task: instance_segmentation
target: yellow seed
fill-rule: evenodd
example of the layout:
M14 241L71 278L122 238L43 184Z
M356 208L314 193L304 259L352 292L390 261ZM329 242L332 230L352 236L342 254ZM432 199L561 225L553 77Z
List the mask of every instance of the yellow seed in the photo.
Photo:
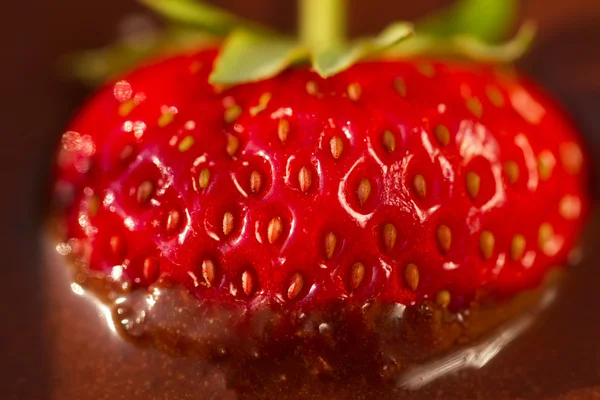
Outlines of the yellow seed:
M236 136L232 135L229 135L227 139L227 143L226 150L227 154L232 157L235 156L240 144L239 140Z
M430 78L434 77L436 73L435 69L433 65L429 63L421 63L421 64L417 66L418 71L425 76Z
M577 174L581 171L584 160L583 158L583 154L580 147L574 143L565 143L560 146L560 154L561 162L564 168L568 173L573 175Z
M389 223L388 223L384 225L383 230L383 243L385 247L388 251L392 250L394 248L397 237L397 232L396 228L393 224Z
M254 117L266 109L272 97L271 93L266 92L262 94L259 99L259 104L255 106L250 109L250 115Z
M481 101L478 99L473 97L473 98L468 99L466 103L467 107L477 118L482 118L483 108Z
M561 216L567 220L574 220L578 219L581 215L581 211L582 207L581 199L575 196L567 195L562 198L559 205L559 211Z
M159 118L158 123L159 127L163 128L171 124L174 119L175 115L172 111L168 110L170 111L163 112Z
M226 236L230 235L233 230L234 224L234 217L232 213L231 212L227 212L224 214L222 228L223 226L223 234Z
M450 249L452 242L452 233L449 227L445 225L441 225L437 231L437 238L439 246L443 253L447 253Z
M189 71L193 74L195 74L199 72L203 65L200 61L194 61L189 67Z
M299 182L300 190L305 193L309 190L312 184L312 174L310 170L306 167L302 167L299 172L298 178Z
M226 108L224 116L224 119L227 124L230 124L234 122L241 116L242 112L242 108L238 105L234 104Z
M507 177L510 184L513 185L518 181L520 175L520 171L517 163L513 161L507 161L504 165L504 169Z
M159 265L157 259L154 257L146 257L143 263L143 274L146 280L150 282L154 282L157 278L159 273Z
M352 267L350 277L350 289L353 291L357 289L359 287L363 280L365 275L365 269L364 264L360 263L362 262L356 262Z
M483 231L480 237L480 249L483 256L485 260L491 259L494 251L495 245L495 237L492 233L488 231Z
M88 208L87 206L89 216L93 217L97 215L100 207L100 198L96 195L95 195L91 197L90 198L88 202Z
M538 237L538 244L541 251L545 252L548 244L552 239L554 235L554 230L551 224L547 223L543 223L539 228Z
M136 103L134 99L130 99L119 106L119 115L122 117L126 117L132 112L136 105Z
M362 89L359 83L353 83L348 86L347 91L348 96L351 100L356 102L356 101L360 100L361 95L362 93Z
M204 280L206 285L210 288L214 283L216 273L216 269L214 264L210 259L209 261L208 259L203 261L201 269L202 271L202 276Z
M133 154L134 150L133 146L129 145L125 145L127 146L124 146L121 152L120 157L121 161L125 161L123 162L129 161Z
M372 189L370 181L367 179L362 179L359 184L358 187L357 192L358 202L361 207L365 204L369 197Z
M395 151L396 147L396 140L395 136L390 130L384 132L382 141L384 146L388 152L392 152Z
M226 91L230 86L223 84L213 84L213 87L215 91L215 93L220 94Z
M426 197L427 191L427 187L425 179L422 175L418 174L419 175L416 175L413 182L413 186L415 191L420 198L423 199Z
M284 145L287 140L290 128L289 121L285 119L281 119L279 122L278 127L278 138Z
M145 182L141 183L137 190L137 199L138 203L142 204L148 202L154 191L154 185L152 182L148 181L143 181Z
M195 143L195 139L191 136L187 136L181 141L178 148L180 152L185 152L189 150L194 144Z
M447 308L450 304L451 300L451 296L449 291L447 290L442 290L436 294L436 304L440 306L440 307Z
M475 200L479 193L480 189L481 179L479 175L473 172L469 172L466 176L466 185L468 193L471 198L471 199Z
M450 134L449 130L446 126L442 125L438 125L435 129L435 134L436 138L441 145L446 146L450 143Z
M242 277L242 287L243 291L246 296L251 296L254 292L254 287L255 285L253 273L248 270L247 270L243 272Z
M405 82L403 78L396 78L394 81L394 88L397 93L402 97L406 97L407 93L406 83Z
M166 225L166 229L168 234L171 235L175 234L179 228L180 224L181 216L180 212L176 210L171 210L168 215Z
M330 150L332 155L336 160L339 159L343 151L343 143L342 139L338 136L333 136L330 141Z
M513 261L518 261L522 259L525 251L526 245L526 240L524 236L522 235L515 235L511 243L511 257Z
M541 152L538 158L538 170L539 176L542 181L547 181L551 176L556 163L556 160L553 154L550 151L546 150Z
M253 171L250 176L250 188L252 193L255 194L259 192L261 188L262 184L262 179L261 174L257 171Z
M124 251L125 246L124 245L124 241L118 236L112 236L110 239L109 243L112 254L116 256L120 256Z
M290 285L289 285L287 293L289 300L293 300L298 296L302 289L304 285L304 280L301 274L299 273L295 273L291 279Z
M210 180L210 172L208 168L203 168L205 169L202 169L199 175L199 186L201 189L205 189L208 187Z
M486 94L491 103L498 107L502 107L505 103L505 99L502 93L497 87L491 85L486 88Z
M404 277L406 282L412 291L416 291L418 287L420 277L418 267L414 264L412 263L407 265L404 272Z
M306 85L306 90L309 95L313 96L317 96L319 93L319 88L317 83L313 81L308 81Z
M328 260L332 258L335 251L336 246L337 242L337 238L335 234L333 232L329 232L325 237L325 253L326 257Z
M267 238L270 244L272 244L276 242L279 238L283 230L282 221L280 217L274 217L269 223L267 231Z

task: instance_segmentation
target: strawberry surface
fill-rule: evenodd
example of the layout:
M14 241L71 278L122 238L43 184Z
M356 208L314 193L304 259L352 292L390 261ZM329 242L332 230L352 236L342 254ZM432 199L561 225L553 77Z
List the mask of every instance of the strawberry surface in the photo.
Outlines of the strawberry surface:
M193 55L175 57L139 69L105 87L88 102L63 135L58 160L56 188L71 245L92 272L147 288L161 277L188 287L198 298L259 308L268 303L295 310L315 309L339 298L359 305L371 299L408 304L430 299L445 307L464 309L475 299L500 298L537 285L550 268L564 264L577 241L587 209L585 154L577 131L550 98L514 71L476 64L419 59L363 62L326 81L306 68L294 68L270 80L228 88L215 88L207 82L217 51L203 51Z

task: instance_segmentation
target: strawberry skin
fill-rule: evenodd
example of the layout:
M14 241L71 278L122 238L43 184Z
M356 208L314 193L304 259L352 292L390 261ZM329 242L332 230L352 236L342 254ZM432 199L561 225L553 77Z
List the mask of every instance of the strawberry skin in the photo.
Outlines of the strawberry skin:
M464 309L475 299L504 297L539 284L549 269L565 263L579 236L587 211L587 162L578 133L553 101L519 74L487 66L420 60L361 63L326 81L303 68L288 71L271 80L217 90L207 82L217 51L205 51L189 56L179 56L140 69L101 90L76 117L62 139L57 161L56 193L62 207L65 235L90 270L112 279L129 281L135 286L147 287L161 277L186 286L199 298L257 308L268 303L295 310L316 309L339 298L360 304L370 299L409 304L430 298L445 308Z

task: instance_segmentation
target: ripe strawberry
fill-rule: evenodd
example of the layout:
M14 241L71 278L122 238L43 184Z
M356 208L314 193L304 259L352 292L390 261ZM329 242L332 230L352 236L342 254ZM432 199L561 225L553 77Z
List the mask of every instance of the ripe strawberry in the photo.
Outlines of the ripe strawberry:
M68 238L77 239L79 251L92 271L146 287L162 276L188 287L197 297L259 310L267 304L278 304L289 310L315 310L341 298L357 306L371 299L409 304L430 298L445 308L464 309L474 299L503 297L537 285L551 267L563 264L578 238L587 211L586 162L578 134L555 103L522 76L490 66L421 59L361 63L327 80L305 68L292 69L265 81L216 91L207 81L217 52L211 50L172 58L137 70L100 91L77 116L63 137L59 156L56 188L64 194L69 187L73 202L64 210Z

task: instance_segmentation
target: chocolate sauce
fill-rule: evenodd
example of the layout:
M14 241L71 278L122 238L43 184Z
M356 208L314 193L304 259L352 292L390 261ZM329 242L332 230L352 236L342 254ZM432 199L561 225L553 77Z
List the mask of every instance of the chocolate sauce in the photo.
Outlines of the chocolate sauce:
M51 376L50 391L57 398L97 398L103 395L119 398L143 398L152 392L152 398L203 399L372 399L432 399L516 399L520 398L553 399L559 394L574 396L563 398L594 399L598 354L594 347L586 348L600 328L581 317L587 311L581 306L593 303L594 260L586 259L557 285L554 279L543 287L500 306L494 305L491 313L480 312L477 318L470 315L472 332L452 335L460 324L448 316L425 320L420 310L376 305L362 315L382 328L378 337L348 335L332 316L310 316L302 327L305 335L299 341L273 345L264 328L235 332L227 330L227 323L243 317L235 311L203 307L183 289L161 282L151 289L121 294L73 278L64 258L57 255L54 240L47 239L46 274L49 290L46 306L46 324L51 340L48 344ZM403 320L417 329L397 335ZM598 223L588 237L592 241L598 231ZM99 301L94 294L102 293L106 304ZM385 332L402 339L395 343ZM389 324L395 319L398 324L391 331ZM440 331L431 331L436 324L443 326ZM342 343L337 348L330 343Z

